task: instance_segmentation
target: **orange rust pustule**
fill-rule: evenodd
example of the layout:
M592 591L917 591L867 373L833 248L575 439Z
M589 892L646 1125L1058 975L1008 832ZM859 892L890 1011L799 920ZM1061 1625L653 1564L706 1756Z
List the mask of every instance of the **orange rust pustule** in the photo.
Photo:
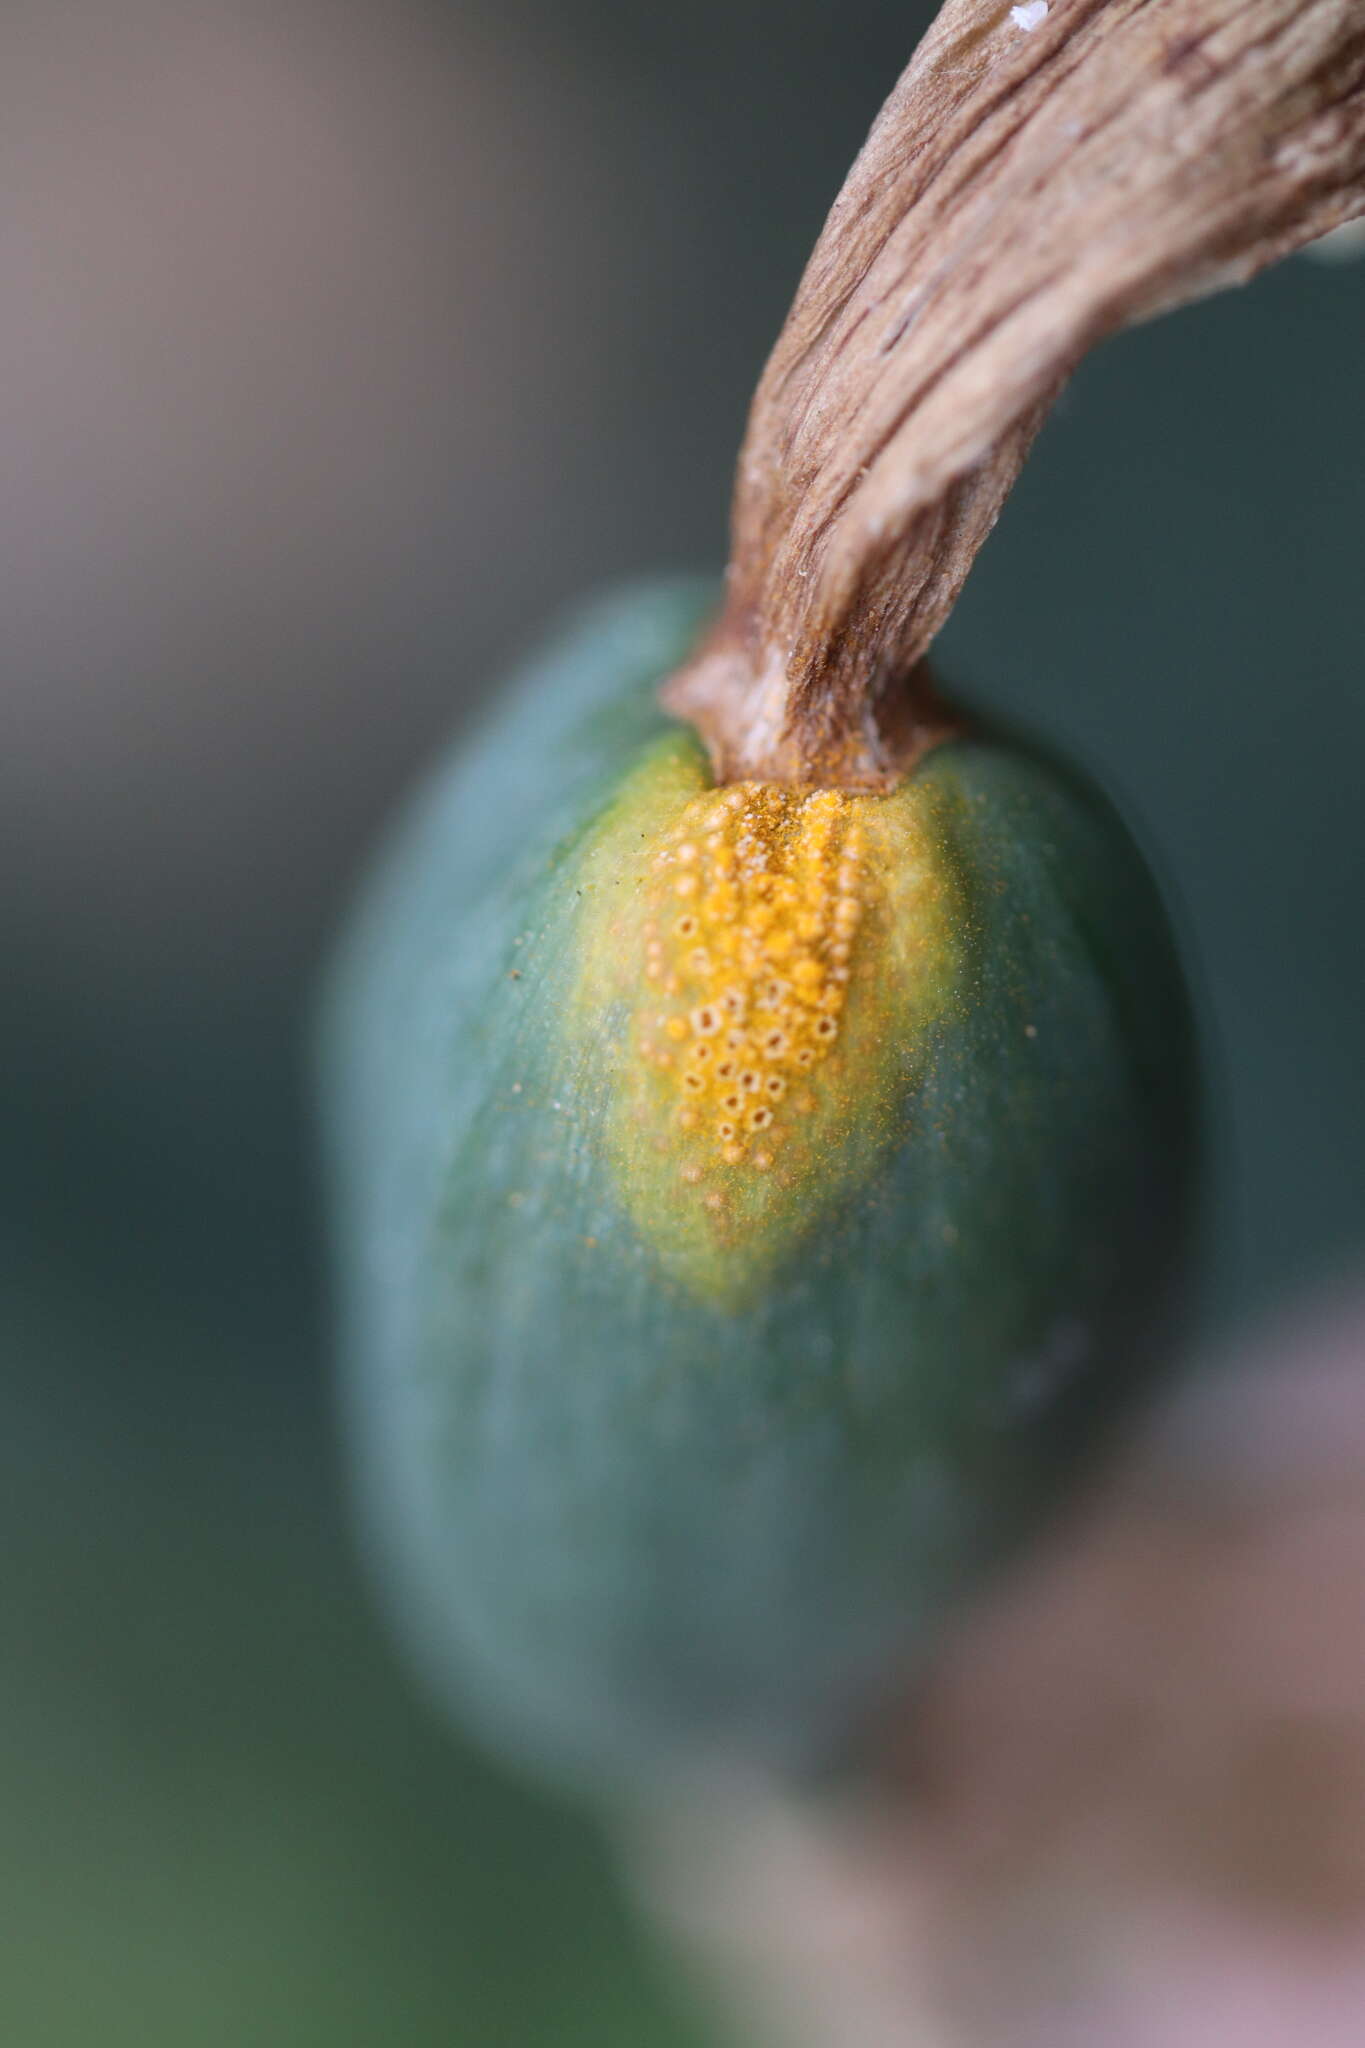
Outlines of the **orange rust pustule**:
M663 1001L640 1012L633 1032L635 1052L677 1086L676 1122L682 1130L709 1137L724 1164L768 1170L792 1120L815 1106L807 1082L838 1040L866 898L864 835L847 796L835 791L800 792L768 784L746 783L692 801L653 858L654 877L663 888L663 905L643 925L645 980Z

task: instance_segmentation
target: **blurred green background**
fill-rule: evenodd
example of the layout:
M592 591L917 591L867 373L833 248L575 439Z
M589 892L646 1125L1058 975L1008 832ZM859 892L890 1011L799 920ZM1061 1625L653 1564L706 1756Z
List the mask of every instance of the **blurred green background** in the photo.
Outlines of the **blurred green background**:
M633 571L720 563L730 471L750 389L827 204L929 13L867 0L698 0L682 11L595 0L348 4L12 5L0 20L0 621L0 924L9 997L0 1026L4 1177L0 1537L0 2041L23 2048L382 2042L389 2048L699 2043L705 2023L638 1936L587 1824L498 1777L436 1726L396 1665L359 1580L334 1436L306 1079L305 1016L318 965L362 851L414 772L517 654L577 595ZM972 696L1050 734L1108 783L1147 842L1177 901L1201 994L1216 1083L1217 1204L1207 1321L1221 1332L1357 1258L1365 1232L1362 887L1365 877L1365 268L1298 260L1244 291L1107 346L1068 390L940 646L940 666Z

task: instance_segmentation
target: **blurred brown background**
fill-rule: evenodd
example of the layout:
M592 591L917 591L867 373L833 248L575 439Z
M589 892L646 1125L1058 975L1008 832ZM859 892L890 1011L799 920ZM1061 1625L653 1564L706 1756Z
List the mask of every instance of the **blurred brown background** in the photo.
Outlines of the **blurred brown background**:
M750 388L827 203L929 10L732 0L646 10L614 0L155 5L9 2L0 18L0 920L9 995L0 1035L5 1165L0 1606L10 1625L0 1716L0 2038L35 2048L102 2042L668 2043L695 2038L694 2017L637 1944L592 1837L467 1759L412 1703L356 1584L332 1439L306 1091L306 1013L318 964L362 850L412 775L509 662L581 593L636 570L720 564L730 470ZM1357 1258L1365 1232L1365 948L1360 945L1365 268L1296 261L1253 288L1111 345L1075 379L942 641L941 663L969 694L1051 734L1114 789L1176 895L1200 984L1216 1085L1218 1187L1208 1324L1225 1333Z

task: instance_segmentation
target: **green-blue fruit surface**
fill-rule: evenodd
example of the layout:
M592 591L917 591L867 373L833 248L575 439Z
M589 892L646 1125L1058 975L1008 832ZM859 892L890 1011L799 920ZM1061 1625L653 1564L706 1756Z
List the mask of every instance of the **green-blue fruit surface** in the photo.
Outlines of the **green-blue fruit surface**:
M937 747L888 798L713 784L698 740L659 710L656 685L684 657L712 591L678 583L633 590L594 609L514 689L421 794L366 892L327 997L325 1090L353 1446L375 1562L400 1627L431 1678L493 1742L543 1769L612 1783L643 1779L721 1750L798 1768L831 1752L913 1667L972 1577L1013 1539L1161 1355L1159 1333L1178 1266L1192 1121L1187 1005L1161 907L1137 854L1107 805L1079 781L1014 746L970 738Z

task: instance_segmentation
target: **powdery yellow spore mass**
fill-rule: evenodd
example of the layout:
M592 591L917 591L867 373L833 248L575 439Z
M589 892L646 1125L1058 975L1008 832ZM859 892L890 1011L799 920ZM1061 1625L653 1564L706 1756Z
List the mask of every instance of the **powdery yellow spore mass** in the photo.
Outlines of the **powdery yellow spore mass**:
M808 1082L836 1045L848 996L858 929L864 914L866 836L851 816L851 799L834 791L806 793L748 782L689 802L654 854L649 869L661 902L643 925L643 980L657 990L664 1007L645 1003L633 1026L633 1052L667 1078L676 1093L677 1128L708 1138L721 1163L767 1172L794 1119L815 1106Z
M906 1098L956 974L959 903L924 800L907 789L887 799L756 783L714 788L693 740L678 736L646 756L582 851L574 872L581 954L574 1013L585 1083L602 1093L598 1123L624 1207L672 1275L694 1291L737 1305L849 1189L870 1186L879 1159L906 1129Z

